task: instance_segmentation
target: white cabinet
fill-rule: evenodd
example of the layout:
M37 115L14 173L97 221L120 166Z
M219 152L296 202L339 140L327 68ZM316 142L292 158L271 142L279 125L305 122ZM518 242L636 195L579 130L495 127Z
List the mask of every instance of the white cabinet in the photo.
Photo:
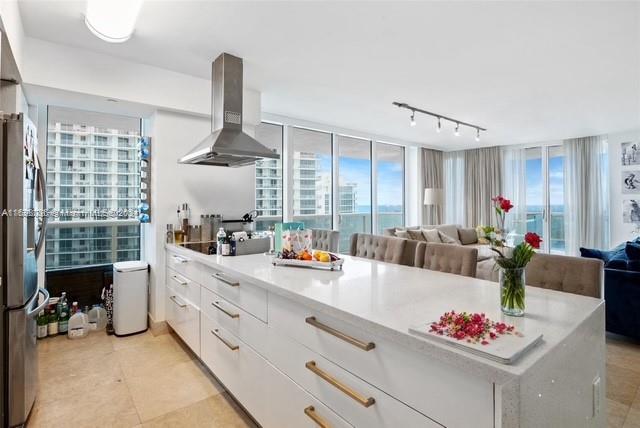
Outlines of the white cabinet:
M200 356L200 312L197 307L182 297L170 287L167 287L166 304L166 321L196 355Z
M258 422L266 420L266 410L265 401L268 394L268 385L264 379L264 373L267 367L267 362L248 345L205 315L201 319L201 326L202 350L201 359L251 414Z
M189 302L194 306L198 308L200 307L201 288L198 283L175 271L167 267L166 276L167 287L173 289L176 293Z
M219 295L256 317L266 322L267 320L267 291L264 289L236 278L234 275L225 273L204 265L202 276L202 285Z
M470 376L464 372L453 367L408 350L399 344L379 337L331 317L316 312L307 307L276 295L269 294L269 327L287 334L296 341L304 345L333 363L444 425L454 427L493 427L493 384ZM462 407L466 412L458 411Z

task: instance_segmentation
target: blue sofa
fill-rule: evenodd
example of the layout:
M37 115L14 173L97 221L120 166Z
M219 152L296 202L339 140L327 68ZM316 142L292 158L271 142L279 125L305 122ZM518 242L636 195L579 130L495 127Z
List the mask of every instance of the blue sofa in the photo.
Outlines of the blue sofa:
M606 308L606 330L610 332L633 338L640 341L640 237L633 241L629 241L620 245L609 251L596 250L581 248L580 252L583 257L602 259L605 263L604 276L604 293Z

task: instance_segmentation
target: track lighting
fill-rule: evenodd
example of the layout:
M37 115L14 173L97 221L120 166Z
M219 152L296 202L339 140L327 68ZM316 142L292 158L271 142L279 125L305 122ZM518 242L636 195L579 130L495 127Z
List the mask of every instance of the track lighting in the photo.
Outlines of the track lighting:
M450 122L455 124L454 136L460 136L460 125L475 129L476 129L476 141L479 141L480 137L480 131L487 131L487 129L477 125L459 120L436 113L431 112L403 103L397 102L393 102L394 105L400 108L406 109L411 111L410 124L412 127L416 126L415 114L416 112L428 115L437 118L437 123L436 132L440 133L442 128L441 123L442 120Z

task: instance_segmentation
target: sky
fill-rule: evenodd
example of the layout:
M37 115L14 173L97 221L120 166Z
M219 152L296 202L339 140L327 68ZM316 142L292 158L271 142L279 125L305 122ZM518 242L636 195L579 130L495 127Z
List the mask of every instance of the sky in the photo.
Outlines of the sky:
M339 162L339 174L341 183L353 182L357 183L357 205L360 207L369 207L371 204L371 162L367 159L358 159L354 158L340 157ZM380 161L377 169L378 179L378 205L402 205L403 197L403 182L402 165L396 162Z
M542 159L531 159L527 160L526 165L527 182L526 183L526 198L527 206L539 206L544 205L543 200L543 188L542 165ZM549 167L550 205L563 205L563 157L549 157Z

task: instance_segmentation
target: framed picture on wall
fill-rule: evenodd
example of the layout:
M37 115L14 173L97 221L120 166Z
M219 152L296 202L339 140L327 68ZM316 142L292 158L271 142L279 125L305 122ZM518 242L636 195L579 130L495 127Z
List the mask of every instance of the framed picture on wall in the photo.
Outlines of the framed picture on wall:
M640 165L640 143L634 142L625 142L621 144L621 162L622 166L633 165Z
M633 200L623 200L623 223L633 223L637 224L640 223L640 198Z
M630 170L626 171L622 171L622 194L640 194L640 170Z

